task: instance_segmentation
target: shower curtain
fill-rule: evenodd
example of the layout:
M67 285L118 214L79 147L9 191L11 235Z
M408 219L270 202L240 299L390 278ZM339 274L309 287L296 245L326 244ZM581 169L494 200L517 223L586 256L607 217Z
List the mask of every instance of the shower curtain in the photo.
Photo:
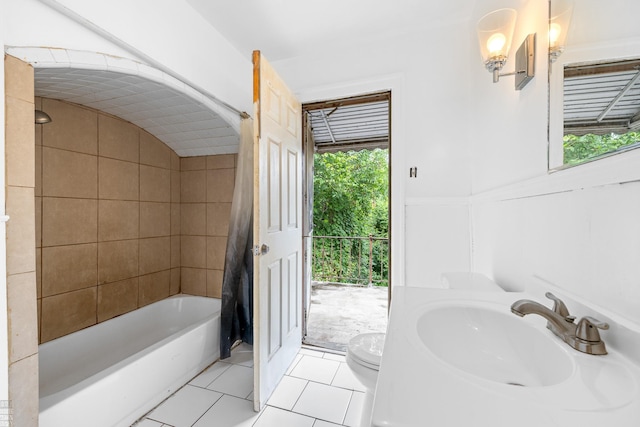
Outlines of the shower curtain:
M222 287L220 353L220 359L229 358L232 345L239 340L253 345L253 256L252 252L253 236L253 156L254 151L253 136L253 120L249 118L244 118L241 125L240 142L227 245Z

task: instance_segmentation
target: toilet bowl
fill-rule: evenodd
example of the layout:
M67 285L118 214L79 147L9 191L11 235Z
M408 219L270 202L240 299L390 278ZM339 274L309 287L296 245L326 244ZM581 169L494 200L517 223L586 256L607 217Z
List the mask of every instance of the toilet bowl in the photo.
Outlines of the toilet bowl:
M370 426L371 415L375 390L384 343L385 333L365 333L353 337L349 342L347 347L346 362L353 374L364 386L366 390L363 405L360 425L368 427Z

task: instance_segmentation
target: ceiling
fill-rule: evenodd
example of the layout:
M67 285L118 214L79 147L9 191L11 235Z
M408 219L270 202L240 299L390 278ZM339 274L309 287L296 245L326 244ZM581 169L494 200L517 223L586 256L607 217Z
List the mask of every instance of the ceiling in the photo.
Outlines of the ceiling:
M151 133L170 147L181 157L237 153L239 140L239 115L228 112L213 100L173 77L153 67L131 60L98 53L48 48L9 48L7 53L30 63L34 66L35 96L57 99L89 107L124 119Z
M469 20L477 0L430 1L426 0L334 0L312 1L290 0L186 0L189 4L207 20L244 55L249 56L253 50L260 50L271 62L302 55L309 52L356 44L369 40L375 40L409 32L429 25Z
M143 63L98 53L49 48L8 48L5 52L33 64L35 71L35 96L59 99L97 109L131 122L162 140L181 157L234 153L238 151L239 116L220 106L213 97L201 93L172 76ZM301 2L297 0L186 0L189 4L209 22L235 47L249 58L252 50L259 49L272 61L303 55L307 52L339 47L406 33L429 25L468 20L476 0L429 2L421 0L326 0L322 2ZM353 115L354 111L341 110L331 120L335 122ZM388 120L388 112L378 111L378 119ZM362 129L364 116L351 123ZM319 130L323 124L316 122Z
M317 153L370 149L380 148L384 149L389 147L390 123L390 92L379 93L326 102L321 102L303 105L303 110L307 112Z
M628 60L594 64L583 64L564 68L564 133L577 135L614 133L623 134L631 130L636 131L640 129L640 60Z

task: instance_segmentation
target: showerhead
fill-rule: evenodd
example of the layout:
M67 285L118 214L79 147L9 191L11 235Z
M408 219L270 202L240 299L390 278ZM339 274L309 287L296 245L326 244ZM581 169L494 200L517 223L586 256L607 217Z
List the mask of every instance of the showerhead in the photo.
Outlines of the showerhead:
M51 122L52 120L50 116L48 114L41 110L35 110L35 124L46 124Z

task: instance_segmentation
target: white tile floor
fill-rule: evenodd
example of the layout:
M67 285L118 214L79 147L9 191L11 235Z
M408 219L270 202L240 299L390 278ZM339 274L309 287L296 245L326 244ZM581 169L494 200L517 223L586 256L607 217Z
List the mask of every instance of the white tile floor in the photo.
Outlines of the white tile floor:
M314 427L358 426L364 395L364 387L354 378L346 364L344 356L305 348L301 349L291 366L269 400L264 410L259 413L253 412L253 363L251 346L243 344L232 351L232 357L215 363L162 403L133 427Z

